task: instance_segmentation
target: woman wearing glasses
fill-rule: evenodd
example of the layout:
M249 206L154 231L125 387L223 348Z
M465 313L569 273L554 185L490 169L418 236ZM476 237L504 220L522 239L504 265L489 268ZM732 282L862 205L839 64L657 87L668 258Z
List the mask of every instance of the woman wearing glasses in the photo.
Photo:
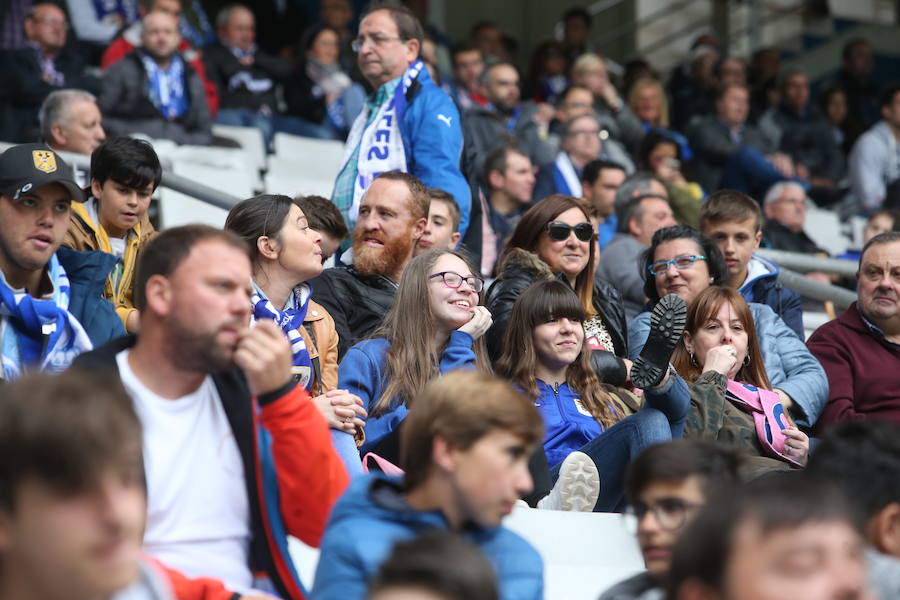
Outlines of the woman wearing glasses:
M482 349L482 337L491 324L491 315L479 300L484 283L462 254L448 250L435 250L413 258L404 269L392 308L371 338L358 343L349 349L339 365L338 385L361 398L368 413L365 427L366 439L360 450L363 454L371 450L388 460L397 461L396 430L408 412L407 407L432 379L455 369L488 368Z
M539 201L524 214L516 226L499 260L499 275L488 291L486 304L495 321L487 336L487 344L490 357L495 362L500 355L513 305L516 299L535 281L560 279L576 292L585 314L585 342L592 351L593 365L602 381L621 386L629 379L631 363L627 358L626 322L622 297L611 285L595 280L597 249L593 227L585 207L576 198L556 194Z
M772 387L778 394L783 404L798 425L807 428L815 423L827 400L828 386L825 372L800 339L771 308L763 304L749 303L759 343L766 374ZM642 274L645 278L644 290L651 307L665 294L677 294L689 304L710 285L725 285L728 273L721 252L711 240L695 229L687 226L674 226L657 231L644 255ZM629 322L629 354L636 357L640 354L650 330L650 312L643 312Z

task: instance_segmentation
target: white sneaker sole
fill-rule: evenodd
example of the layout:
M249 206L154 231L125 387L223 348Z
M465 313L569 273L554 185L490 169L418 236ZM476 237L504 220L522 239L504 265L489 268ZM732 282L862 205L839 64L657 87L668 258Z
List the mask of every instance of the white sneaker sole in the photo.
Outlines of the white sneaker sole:
M565 511L586 512L592 512L599 496L600 488L600 475L592 459L583 452L576 451L569 454L563 462L560 469L559 476L560 509Z

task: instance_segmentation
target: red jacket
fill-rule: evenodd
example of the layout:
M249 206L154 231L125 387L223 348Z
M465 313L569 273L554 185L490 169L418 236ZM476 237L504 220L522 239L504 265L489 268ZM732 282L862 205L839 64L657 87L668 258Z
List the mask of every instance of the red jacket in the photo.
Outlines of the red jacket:
M821 363L827 375L830 389L827 405L816 423L815 431L818 436L835 422L846 420L876 419L900 423L900 345L886 341L874 332L863 321L855 301L840 317L818 328L809 339L807 343L809 350Z

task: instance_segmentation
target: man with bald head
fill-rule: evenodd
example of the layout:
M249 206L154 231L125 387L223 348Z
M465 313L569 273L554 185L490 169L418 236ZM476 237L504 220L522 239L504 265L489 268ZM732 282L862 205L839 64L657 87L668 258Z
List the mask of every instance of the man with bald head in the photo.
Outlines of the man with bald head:
M149 13L144 19L140 47L109 68L104 75L102 91L98 100L107 130L111 135L141 133L156 139L168 139L180 144L208 145L212 140L210 112L201 79L177 50L182 40L178 28L178 18L171 14L157 11Z

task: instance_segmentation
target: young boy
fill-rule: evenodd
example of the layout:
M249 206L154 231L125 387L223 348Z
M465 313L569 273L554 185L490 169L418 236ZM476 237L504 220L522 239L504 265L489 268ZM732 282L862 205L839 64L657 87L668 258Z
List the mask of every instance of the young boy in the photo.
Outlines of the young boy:
M301 209L306 217L310 228L320 234L321 238L320 245L322 252L322 260L323 264L334 254L342 242L350 235L340 211L330 200L320 196L310 195L295 197L295 201Z
M428 219L425 231L416 243L414 255L419 255L434 248L445 249L455 249L461 235L459 231L460 217L459 208L451 195L444 191L434 188L427 189L430 200Z
M757 202L745 194L732 190L720 190L710 195L700 212L700 227L703 233L712 239L723 253L728 270L728 286L738 290L746 301L769 305L800 338L804 340L801 300L798 293L786 287L778 281L779 267L770 261L753 254L759 247L762 236L762 215Z
M116 311L129 333L137 333L139 316L133 301L133 288L137 258L142 248L156 233L147 215L151 196L161 181L162 171L157 155L150 144L144 141L125 137L116 137L105 141L92 153L90 196L84 203L73 203L70 225L63 244L77 250L101 250L117 257L118 263L107 280L104 296L116 306Z

